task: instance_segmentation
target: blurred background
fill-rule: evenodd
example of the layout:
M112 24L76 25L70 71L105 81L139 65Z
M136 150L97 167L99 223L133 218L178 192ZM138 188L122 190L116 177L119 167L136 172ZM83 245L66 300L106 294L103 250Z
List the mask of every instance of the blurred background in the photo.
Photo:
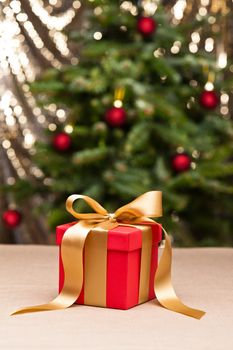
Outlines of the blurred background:
M158 220L165 225L171 235L176 246L232 246L233 142L232 114L233 70L233 0L116 1L91 0L87 1L71 0L0 0L0 243L51 244L55 242L55 226L74 220L65 210L65 200L71 193L82 193L93 197L111 212L144 192L155 189L163 191L164 217ZM81 202L78 210L88 210Z

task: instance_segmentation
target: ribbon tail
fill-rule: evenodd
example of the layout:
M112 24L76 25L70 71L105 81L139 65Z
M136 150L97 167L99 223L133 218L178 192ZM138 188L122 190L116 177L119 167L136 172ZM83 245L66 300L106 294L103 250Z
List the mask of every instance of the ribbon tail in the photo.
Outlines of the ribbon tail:
M197 319L201 319L201 317L205 315L205 312L200 310L189 307L182 303L180 299L177 296L172 285L171 276L172 251L170 239L168 235L164 229L163 229L165 236L165 245L163 253L160 259L159 265L155 277L154 284L154 288L157 299L160 304L164 307L172 311L180 313Z
M62 258L65 274L65 279L63 288L59 295L55 299L50 302L46 304L39 305L26 307L18 310L12 313L11 315L16 315L20 314L44 311L56 310L68 308L70 306L76 301L82 289L83 281L83 255L84 245L87 237L89 233L92 228L92 226L86 224L82 221L79 221L79 223L75 225L70 227L64 234L62 243L61 252ZM77 230L79 233L77 236Z
M22 314L27 313L31 313L45 311L57 310L66 308L70 306L74 303L77 298L73 301L73 299L70 300L69 303L61 303L61 293L60 293L57 298L47 304L43 304L35 306L31 306L20 309L10 314L10 316Z

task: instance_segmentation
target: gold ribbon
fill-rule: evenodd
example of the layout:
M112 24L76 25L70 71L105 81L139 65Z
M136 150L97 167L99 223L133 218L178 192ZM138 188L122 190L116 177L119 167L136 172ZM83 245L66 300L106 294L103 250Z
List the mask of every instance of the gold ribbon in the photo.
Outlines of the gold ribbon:
M64 234L61 247L61 253L64 269L65 277L63 289L57 297L49 303L40 305L23 308L16 311L12 315L34 312L52 310L63 309L72 305L77 299L80 294L83 283L83 258L84 246L89 234L92 230L104 229L109 230L121 225L131 225L155 222L149 218L162 216L162 192L158 191L150 191L140 196L130 203L119 208L113 214L109 213L95 200L85 195L71 195L66 202L66 208L79 222L68 229ZM183 304L176 295L171 282L171 268L172 254L170 238L164 229L165 241L165 246L157 270L154 282L154 288L157 299L161 305L170 310L199 319L206 313L203 311L191 308ZM73 204L78 199L82 199L95 211L92 213L79 213L73 208ZM87 294L95 295L97 305L106 306L106 291L99 291L85 285L91 291ZM99 239L103 247L106 247L106 235ZM139 302L145 301L145 297L142 292L141 299L139 295ZM106 270L106 265L100 268ZM100 235L104 231L100 230ZM96 249L93 245L91 249ZM105 285L106 281L101 284Z

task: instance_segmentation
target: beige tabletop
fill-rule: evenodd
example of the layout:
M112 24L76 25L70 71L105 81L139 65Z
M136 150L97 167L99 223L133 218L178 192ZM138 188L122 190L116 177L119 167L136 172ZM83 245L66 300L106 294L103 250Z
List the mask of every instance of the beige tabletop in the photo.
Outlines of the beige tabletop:
M174 249L173 278L177 293L187 305L205 310L207 314L200 320L193 319L167 310L161 307L154 301L149 302L126 311L84 306L74 306L66 310L45 312L12 316L8 316L11 312L20 307L38 304L50 301L56 295L58 274L57 253L57 247L33 246L16 246L0 245L0 349L62 349L129 350L164 350L169 349L194 350L233 350L233 249L228 248L222 249Z

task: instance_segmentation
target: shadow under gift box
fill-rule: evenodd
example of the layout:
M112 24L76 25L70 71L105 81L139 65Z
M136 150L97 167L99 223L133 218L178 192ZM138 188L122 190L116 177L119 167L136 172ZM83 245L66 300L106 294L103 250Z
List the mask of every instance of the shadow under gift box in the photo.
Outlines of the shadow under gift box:
M160 224L154 223L147 223L137 227L123 226L119 226L108 231L107 242L107 262L106 281L106 307L121 309L128 309L140 303L155 298L154 287L154 278L158 262L158 245L162 238L162 228ZM59 292L62 290L64 282L64 271L61 256L61 244L64 233L68 228L76 223L76 222L56 226L56 241L59 246ZM141 263L142 241L142 235L146 235L145 240L148 248L144 255L144 261L147 261L145 275L147 275L148 286L145 287L147 291L143 301L140 301L140 279ZM101 234L93 229L89 234L86 241L84 251L84 260L83 265L85 268L85 251L98 243L98 237ZM85 302L85 281L87 281L88 273L84 267L84 280L82 290L76 302L78 304L82 304L98 306L103 306L93 302ZM99 285L98 274L96 274L94 290L98 291ZM95 270L95 257L93 256L93 264L89 265L90 268ZM93 251L93 255L96 249L98 249L98 244Z

